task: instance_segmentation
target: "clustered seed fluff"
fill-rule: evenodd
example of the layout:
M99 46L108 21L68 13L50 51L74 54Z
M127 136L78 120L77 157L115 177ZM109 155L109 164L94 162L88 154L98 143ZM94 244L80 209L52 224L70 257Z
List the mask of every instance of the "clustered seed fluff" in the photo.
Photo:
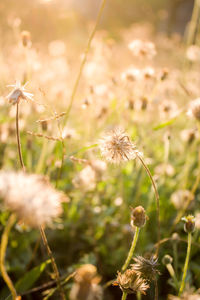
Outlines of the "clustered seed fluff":
M108 161L112 163L119 163L123 161L128 161L136 158L137 154L139 154L135 146L131 141L128 135L120 128L116 128L116 129L107 134L104 138L100 140L100 144L99 145L101 152L102 156Z
M12 172L0 171L0 198L2 198L7 209L8 209L15 213L16 213L17 217L31 227L36 227L40 226L51 225L53 219L59 216L62 212L62 207L61 203L63 202L65 198L62 193L59 192L54 189L47 180L46 178L39 175L30 175L19 172L20 173Z

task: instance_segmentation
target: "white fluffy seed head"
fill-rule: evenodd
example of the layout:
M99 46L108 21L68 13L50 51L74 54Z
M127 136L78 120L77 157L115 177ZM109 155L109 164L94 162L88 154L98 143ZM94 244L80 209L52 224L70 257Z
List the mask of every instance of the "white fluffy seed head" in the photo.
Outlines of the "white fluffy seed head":
M62 193L55 190L50 184L46 178L39 175L30 174L32 175L21 173L0 171L0 198L2 198L7 209L8 209L15 213L18 217L21 220L31 227L36 227L40 226L51 225L53 219L59 216L62 212L62 207L61 203L63 202L65 197Z
M112 163L119 163L123 161L126 161L131 160L136 158L137 154L139 154L139 153L136 148L131 141L128 135L120 128L116 128L116 129L109 133L100 140L100 144L99 145L101 152L102 156L108 161Z

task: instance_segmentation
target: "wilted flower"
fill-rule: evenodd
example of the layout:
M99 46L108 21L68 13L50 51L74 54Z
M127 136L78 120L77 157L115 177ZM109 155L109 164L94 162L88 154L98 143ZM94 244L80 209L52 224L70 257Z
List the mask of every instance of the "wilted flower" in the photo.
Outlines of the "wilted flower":
M114 285L119 285L122 291L127 293L130 294L139 292L142 294L146 294L146 290L150 287L149 286L145 280L139 276L138 275L134 270L130 269L127 269L123 274L119 272L118 273L117 279L115 283L114 281Z
M33 94L30 93L26 91L25 86L26 85L22 86L19 81L14 85L8 85L14 88L12 92L10 92L10 93L6 98L10 101L8 102L14 105L22 99L27 100L27 99L32 100L33 100Z
M158 259L152 256L150 259L147 259L141 256L138 256L134 258L135 263L131 265L132 269L140 276L146 279L147 280L156 280L156 276L160 274L160 273L157 268L158 266Z
M127 161L133 159L135 159L138 153L137 149L136 148L130 140L129 136L122 130L122 129L118 128L111 132L106 135L101 141L100 139L100 145L99 145L101 152L102 156L108 161L114 163L119 163L122 161Z
M147 42L140 40L136 39L138 40L133 40L128 46L132 53L134 55L138 57L143 57L152 58L156 55L156 51L155 46L152 42Z
M95 266L90 264L86 264L77 269L74 280L75 280L75 283L74 283L70 292L70 297L69 295L70 300L102 300L103 293L102 290L101 286L97 284L100 282L101 278L97 273L97 270Z
M0 171L0 196L3 200L7 208L17 214L18 218L23 221L28 225L32 227L36 227L44 225L51 225L53 219L59 216L62 212L61 202L66 198L59 192L54 189L47 180L47 179L39 175L32 174L32 175L25 174L21 172L20 173Z
M175 192L174 192L171 197L171 201L177 210L182 209L187 201L188 201L192 202L194 198L194 195L188 190L179 190Z

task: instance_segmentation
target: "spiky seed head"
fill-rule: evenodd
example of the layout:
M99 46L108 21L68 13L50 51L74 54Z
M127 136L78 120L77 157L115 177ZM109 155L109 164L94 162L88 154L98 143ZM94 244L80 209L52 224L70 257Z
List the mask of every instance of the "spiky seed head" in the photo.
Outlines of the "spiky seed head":
M149 259L147 259L141 256L138 256L134 258L135 263L131 265L132 269L140 276L145 279L150 281L152 280L156 280L157 275L161 274L157 268L158 266L158 259L153 256Z
M116 129L112 131L105 136L100 141L99 145L101 152L102 156L108 161L112 163L119 163L123 161L128 161L136 158L138 152L136 148L131 141L128 135L120 128L116 128Z
M185 232L190 233L194 231L195 229L195 217L192 215L188 215L187 217L183 217L182 220L185 222L184 227Z
M137 207L133 209L132 207L131 210L132 210L131 217L131 225L134 226L141 228L141 227L145 226L147 218L145 210L142 206L137 206Z
M118 281L114 282L114 285L119 285L119 286L123 292L125 292L129 294L140 292L142 294L146 294L146 290L150 287L149 286L145 280L139 276L138 275L135 271L131 269L128 269L123 273L118 272L117 280Z

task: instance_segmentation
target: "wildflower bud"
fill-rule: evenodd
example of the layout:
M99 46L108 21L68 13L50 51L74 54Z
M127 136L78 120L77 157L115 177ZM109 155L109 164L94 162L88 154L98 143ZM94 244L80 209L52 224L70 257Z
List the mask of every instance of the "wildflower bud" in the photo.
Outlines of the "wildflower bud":
M173 260L173 258L169 255L165 255L162 260L162 263L165 265L172 264Z
M31 45L31 36L29 31L22 31L21 34L21 40L24 47L30 47Z
M135 209L131 208L132 209L131 220L131 225L134 226L139 227L139 228L144 226L146 222L147 218L145 211L145 209L141 206L137 206L139 207L133 208Z
M172 234L172 240L176 242L180 240L180 235L179 237L178 232L177 234L176 232Z
M186 216L188 217L184 217L181 219L185 222L184 227L185 232L190 233L194 231L195 229L195 217L191 215Z

